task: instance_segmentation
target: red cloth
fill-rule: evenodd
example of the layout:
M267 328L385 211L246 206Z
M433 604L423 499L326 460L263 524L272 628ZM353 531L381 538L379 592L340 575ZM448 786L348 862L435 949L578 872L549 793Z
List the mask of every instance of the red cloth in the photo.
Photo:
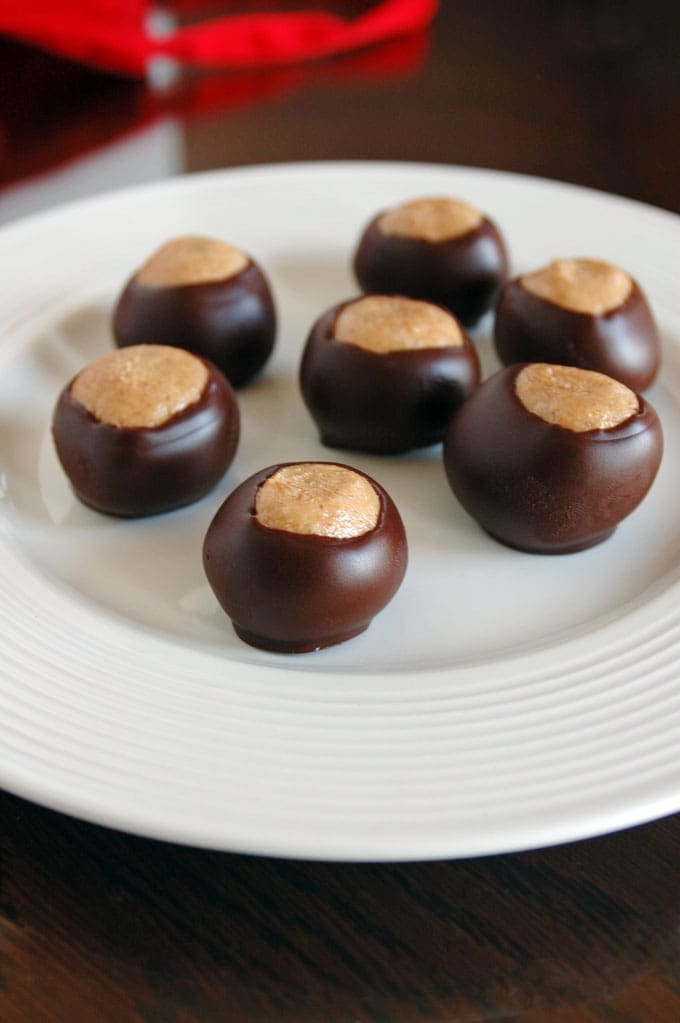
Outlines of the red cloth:
M352 19L321 11L297 11L235 14L213 18L195 25L181 27L162 38L155 38L148 29L149 3L144 0L0 0L0 33L9 34L79 61L134 76L144 76L152 58L166 57L184 66L204 68L249 68L279 66L317 59L354 50L423 30L436 14L437 0L384 0Z

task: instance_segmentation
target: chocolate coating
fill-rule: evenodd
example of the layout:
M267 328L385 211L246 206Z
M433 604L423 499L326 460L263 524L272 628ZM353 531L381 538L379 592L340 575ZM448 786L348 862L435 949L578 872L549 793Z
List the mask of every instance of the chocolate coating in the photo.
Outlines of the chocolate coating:
M399 294L441 305L448 309L466 326L472 326L493 306L500 288L507 278L508 262L505 244L497 227L487 217L476 227L462 235L442 241L435 242L417 238L383 234L378 225L382 211L368 225L363 233L354 256L354 272L362 290L367 293Z
M660 343L657 328L644 295L635 281L628 297L619 307L599 315L570 310L538 296L525 289L517 278L503 288L497 306L493 340L498 355L504 366L519 362L545 362L599 371L618 380L637 392L644 390L654 381L660 365Z
M334 307L321 316L311 330L303 355L300 371L300 385L304 401L319 429L322 441L326 446L382 453L396 453L441 442L454 412L479 383L480 369L477 353L469 338L464 335L462 345L408 350L379 354L333 338L338 314L350 303L346 302Z
M651 486L659 467L663 445L661 427L654 409L639 397L639 411L616 427L579 432L550 424L526 410L515 393L515 378L523 366L519 364L500 371L485 381L454 417L444 443L444 465L451 489L468 513L491 535L509 546L536 553L569 553L595 545L608 537L619 522L635 509Z
M209 378L200 399L156 428L117 427L95 419L71 394L72 380L61 392L53 415L53 437L58 456L77 496L86 504L100 511L117 516L140 517L173 509L197 500L210 490L224 474L233 459L239 439L239 411L235 395L227 380L209 365Z
M301 534L263 526L253 513L258 486L283 466L277 465L263 469L238 486L222 505L210 525L205 538L203 554L205 572L219 602L231 620L237 635L252 646L279 652L302 653L340 643L364 631L374 616L389 602L401 584L407 565L407 545L403 524L393 501L379 484L367 477L379 496L381 508L377 526L362 535L347 539L335 539L312 534Z
M224 280L156 287L140 284L134 275L123 289L114 311L113 332L118 347L140 344L163 344L183 348L212 362L227 378L235 388L247 383L264 365L272 352L276 330L276 315L272 295L264 273L252 260L242 271Z

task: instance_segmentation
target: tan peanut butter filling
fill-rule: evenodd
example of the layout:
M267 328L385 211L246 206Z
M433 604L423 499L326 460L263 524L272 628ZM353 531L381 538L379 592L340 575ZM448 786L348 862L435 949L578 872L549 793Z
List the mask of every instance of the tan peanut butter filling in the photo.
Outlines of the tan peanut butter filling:
M266 527L301 534L310 534L341 539L358 537L377 526L381 506L378 494L367 478L346 467L325 463L296 463L279 469L258 487L255 503L255 513L259 522Z
M478 210L461 200L445 197L429 197L415 200L396 206L381 215L376 225L382 234L421 239L430 242L439 242L462 236L480 225L484 218Z
M244 270L251 260L244 252L219 240L200 236L182 236L170 240L155 252L135 275L136 282L147 287L170 287L226 280Z
M140 345L114 350L87 366L76 378L71 387L71 397L82 405L96 419L115 427L134 428L156 428L200 399L208 381L208 370L202 361L184 350L167 346Z
M454 317L443 309L422 301L393 296L367 296L346 304L337 317L334 326L334 338L338 341L348 343L378 354L417 349L439 348L463 345L464 339L460 326Z
M519 284L525 289L538 297L575 312L601 315L621 306L630 295L633 285L630 276L622 270L604 261L587 259L558 259L538 271L520 277Z
M596 429L608 429L619 425L639 411L639 401L637 395L623 384L603 374L593 371L541 363L536 363L522 367L515 380L516 394L526 410L547 422L576 432L584 432Z

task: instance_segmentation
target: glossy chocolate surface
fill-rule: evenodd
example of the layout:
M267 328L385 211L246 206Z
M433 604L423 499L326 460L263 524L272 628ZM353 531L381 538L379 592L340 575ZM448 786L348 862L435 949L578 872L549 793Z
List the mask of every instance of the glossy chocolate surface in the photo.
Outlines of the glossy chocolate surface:
M617 379L637 392L644 390L652 383L658 371L660 360L660 345L658 331L648 304L638 285L634 281L630 295L618 308L598 315L571 310L533 294L522 286L518 277L503 288L497 306L494 330L494 343L501 362L505 365L521 362L547 362L597 371Z
M445 306L466 326L472 326L493 306L500 288L507 278L508 260L504 242L496 226L486 217L479 226L461 235L444 241L434 242L416 238L385 234L378 228L381 212L369 224L362 235L354 257L354 272L362 290L367 293L399 294Z
M654 409L640 397L640 411L616 427L579 433L548 423L526 410L515 393L515 379L523 365L503 369L485 381L454 417L444 443L444 466L452 490L467 512L492 536L510 546L534 553L566 553L586 548L604 540L644 497L657 474L663 447L661 427Z
M139 283L134 276L126 285L117 303L113 320L115 343L120 347L139 344L163 344L184 348L212 362L227 378L235 388L247 383L264 365L272 352L276 330L276 315L271 291L263 272L252 260L243 271L223 281L208 281L192 284L152 287Z
M140 517L173 509L197 500L210 490L224 474L233 459L239 439L239 411L235 395L227 380L210 365L210 376L200 399L156 428L122 428L97 420L70 393L72 382L61 392L53 416L53 435L58 456L77 496L86 504L105 513L127 517Z
M455 411L478 384L480 376L479 360L475 348L465 334L461 346L415 349L379 354L333 338L337 316L348 303L342 303L324 314L313 327L304 350L300 371L300 386L306 406L318 426L322 441L326 446L382 453L398 453L440 442Z
M340 643L364 631L374 616L390 601L400 585L407 567L407 546L403 524L391 497L373 480L369 480L380 497L381 509L377 527L355 538L337 539L264 527L253 514L258 486L283 466L275 465L256 473L237 488L220 507L207 532L203 550L205 572L217 598L241 639L253 646L279 652L302 653Z

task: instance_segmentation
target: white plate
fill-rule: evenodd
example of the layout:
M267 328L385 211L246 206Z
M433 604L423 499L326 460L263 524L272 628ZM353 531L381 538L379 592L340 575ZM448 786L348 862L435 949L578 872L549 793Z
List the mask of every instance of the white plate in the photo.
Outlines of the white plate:
M331 164L259 168L189 177L109 195L28 219L0 231L0 470L0 781L6 788L52 807L137 833L222 849L337 859L409 859L494 853L576 839L644 821L680 809L680 515L680 296L677 285L680 219L668 213L573 187L492 172L419 165ZM297 392L297 364L308 327L327 306L356 293L348 265L358 233L374 211L400 199L441 192L462 196L491 214L506 233L516 273L561 255L603 256L629 269L647 290L663 331L665 364L651 395L666 430L664 465L650 495L608 542L587 552L558 558L521 554L492 542L458 507L445 482L438 449L400 458L355 456L322 448ZM49 429L55 395L78 368L110 347L111 306L125 278L151 250L174 233L212 233L250 250L270 275L280 311L278 350L262 379L240 393L244 435L235 463L217 490L193 507L140 522L117 521L91 512L74 500L54 456ZM382 481L399 505L409 536L412 560L402 590L362 637L320 653L289 657L258 652L238 642L204 581L199 554L205 529L221 500L243 477L278 460L318 458L348 460ZM488 371L494 366L487 321L475 333Z

